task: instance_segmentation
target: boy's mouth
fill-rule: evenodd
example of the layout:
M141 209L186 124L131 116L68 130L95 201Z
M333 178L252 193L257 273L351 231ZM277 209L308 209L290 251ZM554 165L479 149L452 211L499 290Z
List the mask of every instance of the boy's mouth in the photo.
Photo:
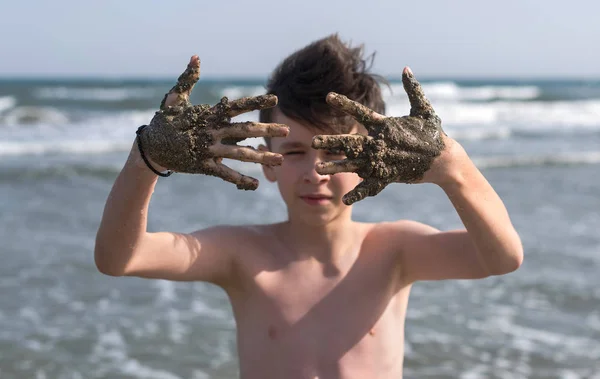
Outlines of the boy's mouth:
M332 197L327 195L321 194L308 194L306 195L301 195L300 198L310 205L320 205L324 204L328 202L332 199Z

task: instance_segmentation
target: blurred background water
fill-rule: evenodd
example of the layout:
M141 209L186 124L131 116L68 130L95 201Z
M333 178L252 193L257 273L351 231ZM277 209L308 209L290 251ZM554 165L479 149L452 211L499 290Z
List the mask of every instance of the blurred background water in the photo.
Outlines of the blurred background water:
M150 120L164 93L172 86L172 80L62 79L0 80L0 312L0 378L158 378L232 378L237 376L234 324L227 300L221 289L202 283L178 283L130 278L109 278L97 272L93 262L93 243L106 198L132 144L136 128ZM600 378L600 81L568 80L561 81L434 78L423 81L424 89L442 119L445 130L464 147L502 197L523 240L526 259L521 269L509 275L474 281L446 281L415 284L410 302L406 330L406 378ZM189 231L221 223L235 224L276 222L286 218L285 209L275 186L263 180L257 192L243 192L217 178L178 174L158 183L150 210L149 230ZM391 185L378 196L356 204L355 219L365 221L416 219L442 229L460 227L460 220L441 190L431 185ZM234 98L265 93L262 80L200 80L191 101L213 104L223 96ZM394 80L385 93L389 115L400 116L408 113L408 103L400 82ZM233 167L262 179L258 165L239 163ZM256 112L237 117L237 120L257 120Z

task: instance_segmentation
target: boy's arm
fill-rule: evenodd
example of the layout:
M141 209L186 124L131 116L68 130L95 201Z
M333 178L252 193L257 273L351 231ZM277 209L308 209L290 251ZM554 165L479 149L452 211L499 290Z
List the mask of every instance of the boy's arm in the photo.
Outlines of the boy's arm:
M408 281L459 278L482 278L490 275L507 273L519 267L523 258L521 242L511 223L506 210L501 200L458 143L445 135L441 126L441 122L410 69L406 67L403 71L402 80L411 105L410 115L402 117L386 117L357 102L331 92L327 97L328 105L352 116L367 129L369 135L323 135L313 137L312 147L320 149L342 149L348 157L344 160L320 162L316 171L323 175L346 171L355 172L364 180L342 198L344 203L349 205L368 196L375 196L389 184L395 182L409 183L428 182L439 185L446 193L455 207L467 230L442 232L418 223L404 222L382 225L380 229L387 244L393 242L392 249L399 252L404 274Z
M290 131L285 125L248 122L232 123L231 118L246 112L274 106L278 99L272 95L258 96L229 101L225 97L216 106L193 106L189 100L190 94L199 77L200 63L198 56L193 56L184 72L178 79L177 83L162 100L161 107L143 133L138 129L138 136L125 165L115 182L107 201L96 239L95 254L96 265L101 272L114 276L128 275L175 280L199 280L224 284L230 276L232 264L231 252L242 237L239 228L222 226L199 231L192 234L170 233L147 233L147 209L158 177L146 164L158 171L169 169L180 172L199 173L216 176L235 184L240 189L256 189L259 183L256 179L245 176L223 164L222 158L273 165L281 164L283 156L269 152L261 152L249 147L238 146L235 142L251 137L284 137ZM142 144L147 163L140 152Z
M158 177L146 167L136 147L134 146L124 167L115 182L106 203L101 223L96 238L95 253L95 261L99 270L107 275L120 276L127 275L175 280L198 280L219 283L226 281L231 267L231 258L228 247L220 244L218 250L216 242L222 234L226 232L225 227L208 229L191 234L170 233L166 232L147 233L147 217L149 203Z
M523 261L523 251L520 239L511 222L507 211L502 201L489 183L469 158L463 148L456 142L446 136L445 141L446 148L424 177L424 181L438 184L445 192L454 206L466 229L443 232L416 222L396 222L397 240L401 247L402 271L408 282L420 280L465 279L483 278L492 275L499 275L515 271Z

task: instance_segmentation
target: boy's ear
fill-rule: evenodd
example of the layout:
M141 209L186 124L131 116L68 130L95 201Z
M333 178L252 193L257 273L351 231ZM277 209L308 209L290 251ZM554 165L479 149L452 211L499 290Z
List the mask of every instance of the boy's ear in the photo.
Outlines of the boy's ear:
M264 175L266 179L270 182L276 182L276 176L274 171L274 167L269 165L261 164ZM271 151L267 148L268 147L262 144L258 146L258 150L262 152L266 152Z

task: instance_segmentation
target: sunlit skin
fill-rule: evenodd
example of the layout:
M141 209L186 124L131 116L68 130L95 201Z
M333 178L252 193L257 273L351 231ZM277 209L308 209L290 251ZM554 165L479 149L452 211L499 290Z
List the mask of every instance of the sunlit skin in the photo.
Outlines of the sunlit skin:
M402 377L404 353L404 327L410 287L419 280L475 279L512 272L520 266L523 256L521 243L501 200L458 143L444 135L444 148L419 181L437 184L448 197L466 228L444 232L415 221L399 220L394 222L364 223L352 221L352 206L342 203L343 196L364 182L342 162L345 156L312 147L319 132L310 125L288 118L276 109L274 125L252 125L252 135L273 136L270 148L263 146L259 151L244 149L236 159L262 163L266 179L276 183L287 208L288 220L268 225L222 225L187 233L147 231L148 206L158 178L144 163L135 144L109 195L96 239L95 260L99 271L112 276L132 276L181 281L202 281L212 283L224 289L230 299L236 323L240 376L244 379L359 379L370 378L397 379ZM216 174L235 185L255 180L222 166ZM164 100L167 107L188 99L191 87L178 86ZM223 154L211 146L210 164L222 164ZM389 210L403 213L398 204L389 203ZM335 136L319 140L334 144ZM198 209L199 215L216 209Z
M266 370L262 364L248 364L248 371L257 373L248 377L277 377L277 372L286 377L309 378L322 378L401 377L403 356L403 327L410 285L401 281L397 251L379 240L385 233L385 228L378 229L376 224L356 223L351 218L353 208L342 203L342 197L363 180L353 173L340 173L333 175L321 175L316 171L320 163L345 159L343 154L314 149L310 146L315 135L322 134L312 127L287 117L277 110L274 114L274 122L288 125L290 132L286 138L271 138L270 151L282 155L284 159L280 166L264 166L265 177L277 184L288 211L288 221L279 224L257 227L262 239L275 239L265 245L275 247L258 253L260 261L267 262L270 267L280 267L273 270L262 270L253 280L260 293L257 298L265 298L265 310L260 305L248 311L249 303L239 313L241 318L256 311L258 323L239 335L248 337L246 342L239 343L241 359L254 362L258 351L256 342L265 339L256 332L267 327L269 337L261 353L275 358ZM232 297L234 311L238 309L236 298ZM260 313L268 316L260 319Z
M324 225L334 222L344 222L350 218L351 207L345 206L341 201L341 197L359 184L361 180L357 174L344 172L334 175L321 175L316 170L320 163L345 159L344 153L313 149L311 145L314 136L322 133L317 130L285 116L277 110L274 113L274 122L287 125L291 129L289 134L286 138L277 137L271 139L269 150L264 146L259 147L263 151L270 151L283 156L283 163L278 166L264 166L265 177L278 185L281 195L287 206L289 220L294 223L316 225ZM359 128L355 127L353 132Z

